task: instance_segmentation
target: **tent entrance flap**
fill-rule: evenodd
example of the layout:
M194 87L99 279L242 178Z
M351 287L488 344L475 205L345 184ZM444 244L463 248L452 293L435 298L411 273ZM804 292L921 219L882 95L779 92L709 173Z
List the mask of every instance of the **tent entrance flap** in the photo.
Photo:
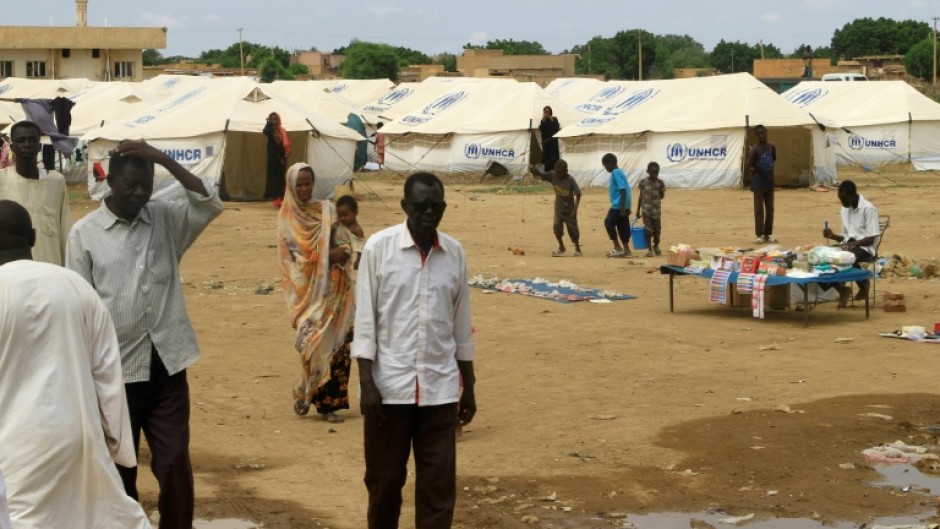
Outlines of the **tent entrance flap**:
M813 144L812 129L804 127L788 127L778 128L768 127L768 141L776 145L777 158L774 168L774 176L775 184L781 186L795 186L808 185L813 178ZM746 158L751 146L758 143L752 127L747 134L747 149L744 162L746 167L747 162ZM749 168L745 167L743 180L745 188L749 188L751 176Z
M238 132L228 131L226 135L226 145L222 175L221 193L226 199L236 201L254 201L263 199L267 174L267 139L261 132ZM295 131L287 133L293 148L286 167L307 159L307 131Z

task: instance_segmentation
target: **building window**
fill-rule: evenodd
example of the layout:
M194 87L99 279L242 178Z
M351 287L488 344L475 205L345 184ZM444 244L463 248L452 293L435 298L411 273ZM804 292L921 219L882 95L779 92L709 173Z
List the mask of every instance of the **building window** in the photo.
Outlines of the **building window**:
M26 78L46 78L46 61L26 61Z
M70 58L70 49L64 48L65 49L61 49L61 54L62 58Z
M14 77L13 68L13 61L0 61L0 77Z
M100 58L100 49L92 49L92 58Z
M131 78L134 76L133 69L133 61L119 61L114 63L114 78Z

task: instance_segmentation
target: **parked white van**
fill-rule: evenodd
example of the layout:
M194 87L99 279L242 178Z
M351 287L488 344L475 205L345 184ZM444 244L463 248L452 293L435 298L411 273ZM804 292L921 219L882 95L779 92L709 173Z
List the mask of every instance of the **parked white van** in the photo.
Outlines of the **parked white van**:
M867 77L861 74L847 73L831 73L822 75L821 81L868 81Z

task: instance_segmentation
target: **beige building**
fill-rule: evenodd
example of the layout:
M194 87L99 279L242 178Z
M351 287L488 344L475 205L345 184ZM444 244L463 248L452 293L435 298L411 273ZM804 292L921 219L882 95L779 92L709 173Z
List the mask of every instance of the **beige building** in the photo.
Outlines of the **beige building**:
M544 87L557 78L566 78L575 76L575 64L577 55L573 54L555 55L504 55L502 50L467 49L457 60L457 70L465 77L510 77L521 82L534 82Z
M410 65L402 67L399 72L399 82L421 82L431 77L444 76L449 75L445 71L444 65L438 64L423 64L419 65Z
M0 78L11 77L45 79L85 78L96 81L139 81L143 79L142 49L166 49L167 28L87 27L87 0L76 0L77 22L75 27L0 26ZM7 14L16 12L7 10Z
M339 69L341 65L345 60L345 56L332 54L318 51L307 51L293 54L290 59L290 64L300 64L306 66L309 70L309 77L313 79L330 79L340 77Z

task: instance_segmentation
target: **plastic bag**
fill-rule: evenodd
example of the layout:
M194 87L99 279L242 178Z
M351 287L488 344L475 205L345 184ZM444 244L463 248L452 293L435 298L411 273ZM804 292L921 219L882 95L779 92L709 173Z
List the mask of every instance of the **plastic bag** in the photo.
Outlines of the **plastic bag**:
M818 246L811 249L808 256L808 261L813 265L830 264L840 266L852 266L855 262L855 255L850 252L844 251L837 247L827 246Z

